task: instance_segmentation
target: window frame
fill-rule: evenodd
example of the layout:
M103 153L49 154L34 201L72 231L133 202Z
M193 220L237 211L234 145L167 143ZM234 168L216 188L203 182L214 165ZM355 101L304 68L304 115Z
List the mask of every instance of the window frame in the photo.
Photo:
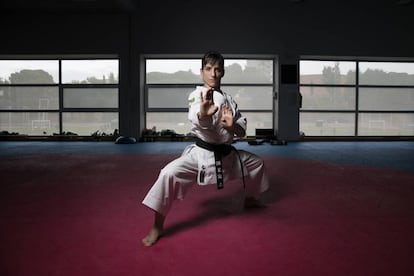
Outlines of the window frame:
M355 62L355 84L304 84L299 81L299 91L303 87L324 87L355 88L355 107L353 110L331 109L330 110L324 109L307 109L299 108L299 114L310 113L350 113L354 114L354 135L350 136L343 136L344 137L360 138L369 137L385 137L389 138L397 135L359 135L359 120L360 114L378 114L382 113L389 114L395 113L402 114L414 114L414 106L412 110L395 110L391 109L387 110L366 110L360 109L359 104L360 89L367 88L414 89L414 85L386 85L364 84L360 84L359 78L360 72L359 64L363 62L378 62L413 63L414 60L402 58L397 59L377 58L361 58L323 57L319 56L315 57L311 56L302 56L299 61L330 61L337 62L346 61ZM304 135L314 138L337 138L342 136L330 136L310 135ZM397 137L403 137L412 138L414 135L401 135ZM300 68L299 70L299 79L300 81Z
M146 55L141 55L142 73L141 75L144 81L142 87L143 93L142 98L143 102L143 106L141 115L143 119L143 128L147 129L152 127L147 125L147 113L177 112L182 113L188 113L188 108L159 108L149 107L149 89L154 88L181 88L186 89L190 88L195 89L195 86L202 85L202 81L200 77L200 82L196 83L163 83L161 84L147 83L147 72L146 68L147 60L152 59L170 59L175 60L196 59L200 60L200 69L201 67L201 58L202 54L196 55L157 54L150 54ZM275 118L274 114L275 110L275 105L274 96L278 86L276 82L277 62L277 57L273 55L237 55L224 55L226 60L267 60L272 61L272 69L273 73L272 82L268 84L262 83L221 83L222 88L234 86L255 87L271 87L272 93L272 105L270 109L247 109L240 105L240 113L267 113L271 114L272 122L272 127L274 130L275 122Z
M58 87L58 109L0 109L0 115L3 113L58 113L59 136L63 134L63 114L73 112L83 112L118 113L118 128L119 130L120 90L120 59L118 55L61 55L57 56L53 55L6 55L8 56L0 55L0 60L14 60L18 61L31 60L54 60L58 61L58 79L56 83L50 84L2 84L0 82L0 87ZM118 66L117 71L118 81L116 84L84 84L76 83L78 84L64 83L62 81L62 60L118 60ZM118 90L118 106L113 108L103 107L83 108L85 107L70 108L64 107L64 92L65 88L114 88ZM50 137L55 135L50 133L47 135L33 135L27 134L28 137L35 137L39 136L44 137ZM91 137L92 135L76 135L80 137Z

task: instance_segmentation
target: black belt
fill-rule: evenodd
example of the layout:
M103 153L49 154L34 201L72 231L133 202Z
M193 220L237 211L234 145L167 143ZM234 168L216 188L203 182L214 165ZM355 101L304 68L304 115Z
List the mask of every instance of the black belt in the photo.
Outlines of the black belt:
M224 157L228 155L233 150L237 151L233 146L226 144L214 144L208 143L200 139L196 139L196 145L204 149L214 152L215 162L216 171L217 183L217 189L222 189L224 186L224 179L222 165L222 157Z

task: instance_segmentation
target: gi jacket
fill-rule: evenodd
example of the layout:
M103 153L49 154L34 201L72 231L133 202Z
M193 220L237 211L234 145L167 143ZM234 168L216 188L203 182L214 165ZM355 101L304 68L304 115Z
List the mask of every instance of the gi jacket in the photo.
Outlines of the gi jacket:
M246 130L247 120L241 114L236 103L231 96L221 91L214 91L213 96L213 103L218 107L218 111L212 116L212 120L207 120L199 121L197 114L200 109L200 101L201 103L200 92L205 95L207 88L198 85L195 90L189 95L189 109L188 118L192 124L192 133L197 137L205 142L212 144L226 144L230 145L233 141L234 136L225 129L220 122L221 112L221 105L226 104L231 108L234 122ZM201 185L217 183L216 176L216 170L214 152L199 147L194 144L189 146L184 150L183 155L189 154L194 156L198 162L198 183ZM233 151L222 159L223 166L224 180L229 180L242 176L241 172L240 163L236 152Z

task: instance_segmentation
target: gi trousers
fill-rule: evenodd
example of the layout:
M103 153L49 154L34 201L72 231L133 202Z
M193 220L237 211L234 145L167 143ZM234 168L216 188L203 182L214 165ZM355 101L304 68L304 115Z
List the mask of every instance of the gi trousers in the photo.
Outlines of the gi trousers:
M186 149L180 157L167 164L161 171L157 179L145 197L142 203L153 210L163 215L167 215L171 207L172 203L175 199L183 199L189 187L199 182L199 184L215 184L215 176L213 175L207 183L200 183L198 179L200 168L200 164L207 160L200 160L200 153L206 150L193 145L190 150ZM245 191L247 197L258 197L259 194L267 190L269 186L268 180L265 171L265 165L262 159L255 154L243 150L233 151L223 159L224 168L224 187L227 181L242 177L243 170L245 181ZM230 162L232 164L225 164ZM241 167L242 163L243 169Z

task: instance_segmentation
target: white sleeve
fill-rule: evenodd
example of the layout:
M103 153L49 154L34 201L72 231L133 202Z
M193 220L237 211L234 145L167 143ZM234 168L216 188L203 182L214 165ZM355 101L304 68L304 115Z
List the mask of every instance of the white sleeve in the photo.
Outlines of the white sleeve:
M232 109L234 120L236 124L237 124L244 129L245 132L247 128L247 119L244 117L243 117L238 108L238 106L237 104L230 95L227 95L227 100L230 105Z

